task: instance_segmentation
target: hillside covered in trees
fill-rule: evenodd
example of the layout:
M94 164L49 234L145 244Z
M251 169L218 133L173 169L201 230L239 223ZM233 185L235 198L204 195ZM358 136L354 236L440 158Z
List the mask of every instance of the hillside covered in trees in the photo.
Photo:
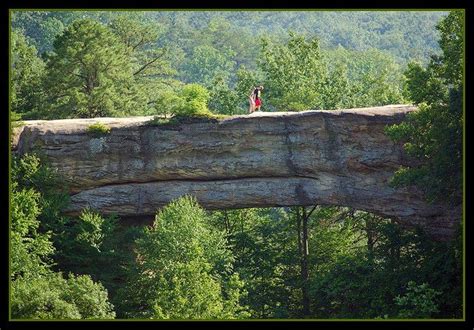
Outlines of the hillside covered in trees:
M264 85L262 111L285 111L324 110L412 103L419 107L405 122L385 128L387 136L402 144L408 156L417 160L412 167L402 167L393 175L392 187L416 187L426 200L450 207L462 205L462 169L464 12L422 11L260 11L130 11L15 11L11 14L11 127L21 126L23 120L139 116L156 116L152 124L158 127L192 117L209 119L248 113L248 97L254 86ZM208 211L192 196L184 196L157 211L154 221L130 223L116 216L105 216L92 209L84 209L79 217L63 215L70 200L63 180L40 154L28 154L21 157L12 154L11 193L11 318L16 319L278 319L295 318L320 319L458 319L463 317L462 227L451 241L435 242L421 228L409 229L398 226L397 221L348 207L324 205ZM98 124L89 126L89 134L106 134L109 128Z

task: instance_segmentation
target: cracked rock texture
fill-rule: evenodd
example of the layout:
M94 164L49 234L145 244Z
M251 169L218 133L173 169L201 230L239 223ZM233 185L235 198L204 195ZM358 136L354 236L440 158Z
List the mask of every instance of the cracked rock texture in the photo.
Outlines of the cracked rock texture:
M444 206L427 204L416 189L393 189L387 183L398 166L410 164L400 146L389 139L384 133L385 125L401 122L407 113L417 109L404 104L380 107L327 111L257 113L218 120L196 120L189 123L153 126L149 123L150 117L77 119L44 121L26 121L22 128L17 129L13 141L13 150L20 154L36 151L45 156L63 177L70 190L72 204L67 213L78 214L84 207L90 207L104 214L114 213L125 217L154 214L159 207L184 194L194 194L203 207L210 209L307 205L338 205L352 207L395 219L405 226L420 225L435 238L443 240L451 238L461 218L460 208L450 209ZM111 128L110 133L103 136L93 136L87 132L88 126L99 121Z

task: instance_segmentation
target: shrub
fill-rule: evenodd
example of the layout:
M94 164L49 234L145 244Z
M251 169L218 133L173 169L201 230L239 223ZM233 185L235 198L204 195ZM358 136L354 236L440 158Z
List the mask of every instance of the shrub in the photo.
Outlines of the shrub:
M160 94L158 98L157 103L155 106L156 114L162 116L166 119L169 115L173 116L180 115L184 116L207 115L212 115L207 106L210 96L209 91L204 87L198 84L187 84L179 92L169 91ZM162 121L157 119L155 124L160 124L167 121Z
M48 272L46 275L30 278L20 278L12 282L12 317L16 319L115 319L115 313L113 310L113 305L109 303L107 290L100 283L96 283L87 275L82 275L76 276L69 274L68 278L64 278L61 273Z
M87 129L87 133L95 137L98 137L106 135L110 133L110 128L104 124L97 122L97 123L90 125Z
M401 308L397 317L404 318L428 318L432 317L432 314L438 312L438 308L436 302L436 298L441 293L429 287L427 283L419 285L412 281L409 281L407 288L407 293L403 296L397 296L395 299L395 304Z
M189 116L192 115L201 115L212 114L207 107L207 103L210 97L208 90L204 87L198 84L188 84L182 89L181 96L185 103L180 107L182 108L177 109L176 114Z

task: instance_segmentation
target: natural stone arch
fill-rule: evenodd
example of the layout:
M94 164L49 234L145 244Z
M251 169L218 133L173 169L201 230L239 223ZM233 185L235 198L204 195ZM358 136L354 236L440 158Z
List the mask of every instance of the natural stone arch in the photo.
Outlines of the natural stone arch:
M13 147L20 155L37 148L58 170L69 184L72 204L66 212L77 215L84 207L90 207L104 214L114 213L123 216L153 215L159 207L184 194L194 194L203 207L210 209L307 205L343 205L397 219L401 223L411 226L420 225L437 238L443 239L452 236L456 225L460 220L460 208L448 209L444 206L427 204L417 189L395 189L389 186L389 181L397 167L410 164L400 145L393 142L384 132L385 126L401 122L407 113L416 110L414 106L392 105L379 107L325 111L258 113L218 120L193 120L187 123L166 125L150 125L151 117L79 119L44 121L28 121L15 133ZM87 134L87 128L96 121L111 127L110 133L100 138Z

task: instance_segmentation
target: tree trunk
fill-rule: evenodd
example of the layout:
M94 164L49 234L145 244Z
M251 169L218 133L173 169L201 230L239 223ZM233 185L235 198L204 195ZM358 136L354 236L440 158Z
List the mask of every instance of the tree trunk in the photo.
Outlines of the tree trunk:
M367 238L367 245L368 259L369 263L372 267L373 264L374 258L374 246L375 242L374 231L374 223L375 221L372 215L367 215L366 222L366 229L365 227Z
M309 213L307 216L305 207L295 207L298 239L298 250L300 262L300 278L301 282L302 298L301 302L304 316L310 316L310 303L308 291L308 282L309 278L308 265L308 257L309 253L308 248L308 223Z
M302 248L301 269L302 291L302 298L303 312L304 316L310 316L310 302L308 290L309 283L308 260L309 253L308 244L308 220L309 216L306 211L306 207L302 207L302 240L301 244Z

